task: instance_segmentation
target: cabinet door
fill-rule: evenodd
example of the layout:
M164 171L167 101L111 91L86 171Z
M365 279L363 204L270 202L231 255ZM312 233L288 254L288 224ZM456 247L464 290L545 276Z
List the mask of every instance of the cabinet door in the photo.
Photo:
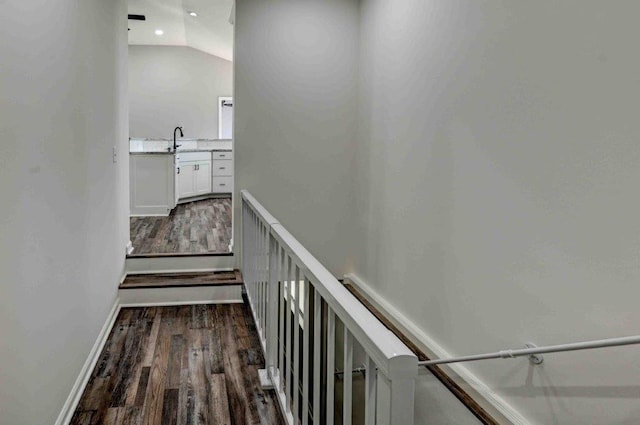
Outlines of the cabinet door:
M211 161L205 162L198 162L194 180L195 188L196 195L211 193L211 178L212 180Z
M180 191L179 184L180 180L179 171L179 163L177 155L173 155L174 159L173 167L174 165L173 176L173 187L174 191L173 196L173 203L172 210L176 206L180 197Z
M178 167L180 172L177 174L178 182L178 186L179 198L184 198L188 197L195 196L194 177L195 169L195 165L190 164L190 165L182 164Z

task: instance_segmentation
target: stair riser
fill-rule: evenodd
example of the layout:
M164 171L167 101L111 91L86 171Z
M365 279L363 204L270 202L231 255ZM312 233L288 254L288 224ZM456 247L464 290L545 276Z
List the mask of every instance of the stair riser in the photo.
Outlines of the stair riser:
M127 274L157 273L204 271L215 271L232 270L237 267L235 256L198 256L194 257L169 257L147 258L126 258L126 270Z
M156 288L132 289L121 289L118 291L122 307L158 305L171 305L213 303L242 303L242 285L234 285L232 286L206 287Z

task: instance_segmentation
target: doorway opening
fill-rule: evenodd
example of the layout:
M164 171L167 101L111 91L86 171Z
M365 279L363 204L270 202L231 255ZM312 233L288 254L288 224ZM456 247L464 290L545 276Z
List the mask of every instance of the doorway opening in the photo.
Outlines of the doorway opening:
M233 255L233 205L234 183L233 125L233 29L231 16L233 5L232 0L191 0L187 3L170 0L129 0L129 50L130 208L130 257L205 255Z

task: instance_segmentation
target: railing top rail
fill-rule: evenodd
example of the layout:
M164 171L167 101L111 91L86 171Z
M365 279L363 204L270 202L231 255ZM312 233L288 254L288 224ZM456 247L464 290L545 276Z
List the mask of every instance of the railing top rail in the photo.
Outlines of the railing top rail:
M340 319L378 367L381 372L390 379L407 378L414 378L417 374L417 357L398 337L387 328L328 271L318 260L260 205L258 201L246 191L242 191L243 198L261 217L265 222L270 223L271 233L298 265L304 275L308 278L325 301Z
M241 193L243 200L247 202L258 215L266 224L270 225L279 223L277 219L270 214L247 190L242 190Z

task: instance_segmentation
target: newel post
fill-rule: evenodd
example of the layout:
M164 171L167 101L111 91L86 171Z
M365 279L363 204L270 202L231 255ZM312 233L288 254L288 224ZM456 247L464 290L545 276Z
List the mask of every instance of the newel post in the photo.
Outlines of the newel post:
M377 403L376 415L377 419L377 425L414 425L414 419L415 382L418 372L417 357L404 355L390 359L388 376L381 373L378 374Z

